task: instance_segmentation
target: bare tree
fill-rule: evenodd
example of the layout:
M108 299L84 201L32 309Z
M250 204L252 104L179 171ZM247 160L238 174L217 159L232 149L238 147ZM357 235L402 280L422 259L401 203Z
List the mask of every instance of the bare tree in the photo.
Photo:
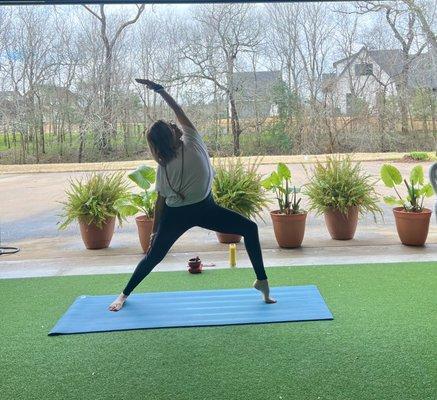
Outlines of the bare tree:
M133 64L135 72L138 76L146 77L164 84L177 97L181 83L186 81L181 70L181 63L178 51L182 39L181 34L181 25L178 23L177 16L167 12L162 15L149 14L142 18L137 27L133 41L135 42L134 47L137 54ZM159 96L152 92L142 85L136 85L135 90L142 102L142 114L143 126L147 126L150 122L155 120L161 116L163 112L167 112L167 107L161 107L161 101Z
M38 163L41 155L45 153L44 119L41 98L44 83L53 76L58 66L54 56L55 35L51 26L53 22L48 8L28 7L24 7L14 10L12 17L15 23L10 25L5 42L7 58L5 69L6 75L9 85L13 90L17 109L17 115L20 115L21 122L20 127L21 141L23 149L23 158L25 157L27 144L32 143L35 158Z
M237 58L242 53L252 51L253 47L261 42L261 27L257 22L252 6L245 4L227 4L225 5L212 5L197 7L194 17L198 24L191 26L191 32L187 37L186 46L182 49L185 58L191 61L193 70L189 75L194 78L200 78L213 82L216 87L225 93L228 99L234 149L234 155L240 155L240 136L242 132L239 119L236 102L234 76L237 65Z
M288 88L288 92L295 100L294 109L287 113L288 117L287 128L294 131L293 140L293 147L296 152L300 152L303 131L302 116L302 106L301 101L303 97L303 68L301 58L298 49L301 40L300 29L300 20L302 12L302 4L285 4L275 3L266 6L267 16L269 23L270 30L267 39L267 44L266 55L269 59L274 58L279 61L280 69L284 74Z
M326 7L322 4L318 3L316 4L304 4L300 20L299 27L302 37L297 48L300 55L304 73L306 86L309 93L310 102L316 102L321 89L322 75L326 68L331 43L330 41L334 28L331 16L326 11Z
M320 3L307 3L302 6L302 11L299 21L299 29L301 36L297 48L302 63L304 83L308 100L309 108L307 111L307 128L302 136L301 147L307 151L314 151L314 146L318 147L320 142L320 130L321 124L319 120L321 116L320 110L324 108L320 98L322 90L323 73L326 71L328 62L328 55L332 45L331 37L332 37L335 25L331 15L327 11L326 6Z
M425 4L416 0L402 0L408 7L410 11L416 15L420 22L423 31L426 36L427 40L430 45L435 57L437 57L437 40L436 35L432 28L432 25L435 24L435 14L437 6L437 3L433 2L431 4L433 4L433 10L427 10ZM430 4L430 9L432 7Z
M412 61L422 52L426 45L426 41L421 45L413 55L413 51L417 34L417 16L403 2L397 1L367 1L358 4L358 12L362 14L373 13L383 13L386 21L401 48L402 57L401 64L401 70L397 76L396 83L398 95L400 112L401 116L402 132L406 133L409 129L408 123L409 113L409 95L408 91L409 75Z
M271 30L267 41L270 46L270 51L268 54L270 57L274 55L279 61L282 69L285 69L287 81L290 90L299 95L301 94L302 81L301 77L302 73L302 65L299 54L298 49L300 38L300 16L302 12L302 6L299 4L286 4L277 3L267 5L266 8Z
M91 6L84 5L83 7L97 19L100 25L100 39L104 49L103 76L103 103L102 112L103 128L100 133L100 150L104 153L108 153L111 149L111 145L110 138L115 135L116 127L114 126L112 106L113 108L111 93L112 89L114 54L115 47L121 36L127 27L137 22L145 8L144 4L136 6L137 10L135 16L131 19L119 22L113 33L108 25L108 18L103 4L98 7L98 10L91 8Z
M432 63L432 70L437 71L437 40L435 32L435 19L437 4L435 1L429 4L415 0L403 0L408 6L411 12L415 14L419 20L423 31L430 46L430 50L432 57L431 61ZM437 140L436 115L435 104L436 102L435 95L431 94L430 104L431 106L432 129L435 143L435 150L437 155Z
M430 148L430 129L435 133L435 102L420 96L419 89L434 96L427 83L435 68L436 56L433 70L419 63L435 53L435 14L437 6L432 0L397 0L328 5L315 3L253 5L241 4L197 6L181 11L176 8L153 6L148 14L144 5L116 7L94 6L76 6L0 7L0 139L7 149L1 153L1 162L40 162L104 160L122 157L134 158L147 149L143 129L153 120L172 117L155 94L134 83L133 78L143 76L162 82L184 105L206 133L205 139L212 150L225 154L254 154L260 150L265 137L279 141L270 147L279 153L318 153L323 151L386 150L406 150L414 137L414 146ZM385 57L393 53L398 59L395 70L403 64L402 72L393 73L373 59L374 73L356 74L352 64L369 62L375 49L381 50ZM267 100L265 76L271 81L276 74L260 75L263 70L278 71L284 79ZM398 135L396 130L399 119L403 128L412 130L414 135ZM357 100L353 113L343 112L352 98ZM266 117L274 105L281 114L275 118ZM241 141L241 133L254 136L245 142ZM330 91L325 90L326 83L338 86ZM416 58L425 47L429 53ZM356 53L362 47L366 49L361 55ZM399 51L405 60L399 63ZM280 141L289 139L292 146Z

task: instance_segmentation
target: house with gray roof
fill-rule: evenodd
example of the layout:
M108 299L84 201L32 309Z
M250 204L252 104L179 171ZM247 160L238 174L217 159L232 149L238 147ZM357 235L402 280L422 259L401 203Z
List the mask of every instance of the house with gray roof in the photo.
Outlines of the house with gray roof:
M402 73L405 62L401 49L373 50L365 47L351 56L336 61L333 65L335 72L323 76L323 91L331 103L343 114L353 114L354 99L359 98L366 102L370 112L377 107L381 94L392 95L397 94L400 81L403 77ZM418 55L411 55L408 62L407 87L412 92L419 88L431 88L436 94L437 88L437 60L433 59L430 53L423 53Z
M233 77L236 103L237 107L237 111L241 119L260 118L266 118L277 115L277 108L273 100L273 95L274 87L282 80L281 71L258 71L256 72L236 72Z

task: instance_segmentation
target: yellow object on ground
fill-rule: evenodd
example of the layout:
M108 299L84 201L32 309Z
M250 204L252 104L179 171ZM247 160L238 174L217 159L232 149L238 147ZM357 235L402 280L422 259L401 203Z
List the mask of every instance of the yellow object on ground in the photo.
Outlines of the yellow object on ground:
M236 267L236 245L237 244L233 243L229 245L229 259L230 267Z

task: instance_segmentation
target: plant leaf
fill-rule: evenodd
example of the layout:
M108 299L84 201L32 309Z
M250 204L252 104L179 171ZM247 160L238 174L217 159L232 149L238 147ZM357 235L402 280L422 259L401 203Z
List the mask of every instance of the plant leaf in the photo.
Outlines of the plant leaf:
M142 189L147 190L150 188L151 184L155 182L156 175L155 170L151 167L145 165L141 165L134 171L127 176Z
M134 203L133 198L125 197L127 198L122 198L115 201L114 203L114 207L121 215L125 217L135 215L139 210L138 206Z
M424 173L423 168L421 165L417 165L411 170L410 177L411 182L415 185L418 184L423 185L424 181Z
M391 206L398 205L403 205L403 202L401 200L394 198L396 197L390 196L386 196L383 198L386 204Z
M291 179L291 173L289 169L286 164L279 162L277 168L277 173L279 177L279 178L286 179Z
M272 182L272 183L274 186L278 186L282 184L281 183L282 180L280 176L277 172L273 171L271 176Z
M429 183L428 183L422 187L420 191L420 195L427 197L432 197L434 194L434 192L431 184Z
M261 181L261 185L266 189L269 190L273 188L273 186L271 176L268 177Z
M387 187L391 188L402 183L402 177L400 172L397 168L393 166L388 164L384 164L381 168L380 173L381 178L384 183Z
M140 208L142 207L144 203L143 198L148 192L143 192L143 194L132 194L131 199L132 204Z

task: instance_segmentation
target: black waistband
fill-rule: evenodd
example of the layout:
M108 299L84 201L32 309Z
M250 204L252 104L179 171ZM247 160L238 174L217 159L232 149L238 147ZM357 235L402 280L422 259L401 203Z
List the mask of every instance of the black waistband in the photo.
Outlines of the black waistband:
M194 203L186 205L183 205L171 207L172 206L165 205L167 209L174 210L188 210L194 208L205 206L209 204L214 203L214 199L211 190L206 197L202 200L199 202Z

